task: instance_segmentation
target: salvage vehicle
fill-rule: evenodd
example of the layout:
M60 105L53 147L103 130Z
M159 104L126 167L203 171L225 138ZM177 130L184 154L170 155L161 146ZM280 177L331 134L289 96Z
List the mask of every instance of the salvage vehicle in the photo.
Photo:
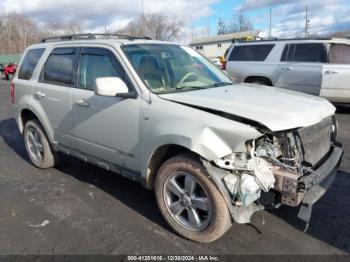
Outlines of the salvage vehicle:
M252 214L267 207L277 207L282 204L293 207L300 207L299 217L308 223L313 205L326 192L334 180L342 155L342 147L337 141L337 125L334 106L322 98L272 87L233 83L230 77L190 47L133 36L113 35L79 34L45 39L40 43L30 46L22 57L18 72L11 85L11 94L16 120L31 162L37 167L44 169L54 167L58 162L60 154L67 154L142 183L146 188L154 190L158 206L164 218L174 231L188 239L204 243L214 241L226 233L233 223L249 223Z
M350 39L322 38L304 39L291 39L269 40L232 44L229 49L226 60L225 68L227 72L239 82L253 83L263 85L268 85L315 95L323 97L334 103L342 104L346 104L350 103L350 89L349 85L350 77Z

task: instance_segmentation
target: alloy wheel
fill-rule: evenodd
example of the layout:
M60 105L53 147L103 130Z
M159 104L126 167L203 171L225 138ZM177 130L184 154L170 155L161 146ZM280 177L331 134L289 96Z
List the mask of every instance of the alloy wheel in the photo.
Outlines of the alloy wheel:
M196 177L188 173L182 172L177 172L169 177L164 184L164 200L167 208L171 216L178 224L187 229L194 231L200 231L206 228L210 223L212 212L211 202L207 193Z
M44 159L44 148L42 140L41 135L35 128L31 127L28 129L26 141L29 151L29 153L32 158L33 159L38 162L42 162Z

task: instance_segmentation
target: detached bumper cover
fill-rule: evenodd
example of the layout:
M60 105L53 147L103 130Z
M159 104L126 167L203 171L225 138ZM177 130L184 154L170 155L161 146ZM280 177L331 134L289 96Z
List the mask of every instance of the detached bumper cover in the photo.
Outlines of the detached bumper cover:
M302 177L300 180L303 190L305 190L305 195L302 203L312 204L316 202L328 189L331 185L334 180L338 168L342 158L343 152L342 148L339 146L333 146L332 152L326 161L317 169L307 176ZM318 191L323 192L323 194L315 193ZM319 197L315 199L316 195L320 195Z
M331 186L335 179L337 173L337 169L339 166L342 158L343 152L342 147L340 146L333 145L333 150L329 157L319 168L314 171L309 175L301 178L299 186L304 192L304 196L302 200L302 203L298 217L307 222L309 222L311 216L312 206L315 203L324 195Z

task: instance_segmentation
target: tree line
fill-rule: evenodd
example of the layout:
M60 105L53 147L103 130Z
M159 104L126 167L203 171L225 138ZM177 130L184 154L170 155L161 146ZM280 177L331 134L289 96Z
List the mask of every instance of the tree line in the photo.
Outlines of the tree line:
M249 31L254 29L253 24L248 17L247 17L242 13L241 12L234 15L232 19L224 21L220 17L217 25L218 29L218 35L222 34L226 34L238 32Z
M75 34L87 32L87 30L79 20L65 20L61 19L60 21L50 20L40 24L27 16L15 13L10 13L0 16L0 54L21 54L28 46L38 42L43 38L56 35ZM170 41L178 38L185 26L184 20L178 17L167 16L161 13L150 14L135 16L124 28L116 30L112 27L102 33L113 33L140 36L148 36L153 39L165 41ZM219 20L218 27L218 34L222 34L234 32L251 30L253 27L251 21L240 12L230 20L227 21Z
M36 21L24 15L13 13L11 13L0 16L0 54L21 54L28 46L38 42L43 38L57 35L74 34L83 33L87 31L77 20L59 21L46 21L43 25L39 25ZM134 18L125 28L117 30L111 29L102 33L110 33L125 34L139 36L148 36L154 39L166 41L172 40L178 37L184 25L183 20L176 18L172 18L159 13L155 14L141 15Z

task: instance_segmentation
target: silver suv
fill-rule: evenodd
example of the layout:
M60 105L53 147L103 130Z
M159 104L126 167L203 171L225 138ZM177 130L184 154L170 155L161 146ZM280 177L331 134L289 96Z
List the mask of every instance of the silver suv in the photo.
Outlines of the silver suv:
M321 98L271 87L258 87L246 84L234 85L229 77L205 58L189 47L174 44L127 36L112 36L87 34L60 37L47 40L27 48L11 87L11 93L19 129L23 133L26 149L33 164L39 168L50 168L58 163L59 154L67 154L140 182L148 189L154 189L160 211L171 227L182 236L197 242L210 242L222 236L230 227L232 222L249 223L251 215L265 206L277 207L282 204L294 207L301 206L299 217L308 222L312 206L325 192L334 179L342 154L341 145L336 142L337 126L334 107L327 101Z
M350 103L350 40L346 39L296 39L269 41L261 41L233 44L227 52L226 59L227 57L226 68L227 72L239 82L246 82L274 86L319 96L323 97L334 103Z

